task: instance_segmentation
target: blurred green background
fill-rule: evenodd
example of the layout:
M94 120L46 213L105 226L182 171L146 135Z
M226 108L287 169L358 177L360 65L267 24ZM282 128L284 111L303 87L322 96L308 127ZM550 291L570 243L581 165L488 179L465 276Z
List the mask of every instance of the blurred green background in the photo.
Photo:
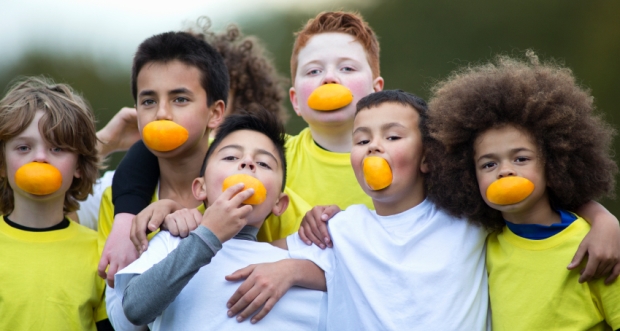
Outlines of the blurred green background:
M620 85L620 2L599 0L587 1L451 1L387 0L373 2L365 1L362 6L335 3L334 7L325 7L320 10L355 10L361 12L379 36L381 45L381 73L385 80L385 89L401 88L428 99L430 86L459 66L487 61L499 53L522 57L526 49L533 49L543 60L553 58L571 68L582 85L591 88L597 107L615 128L620 128L619 92ZM0 73L0 85L5 92L10 81L19 75L46 75L58 81L70 84L89 100L98 118L98 126L102 127L121 107L133 105L129 85L129 66L94 58L91 54L73 54L40 48L29 51L15 63L5 63ZM258 36L272 55L278 69L284 76L289 77L289 64L294 32L319 11L281 11L261 12L258 16L239 18L238 23L245 33ZM287 102L291 115L286 130L294 135L304 127L303 121L294 114ZM616 215L620 215L620 204L612 199L601 202ZM108 160L109 168L114 168L123 156L118 152ZM211 16L214 26L220 27L224 24ZM616 155L620 150L620 144L616 138L615 145ZM191 21L204 14L195 12L195 17L186 17Z

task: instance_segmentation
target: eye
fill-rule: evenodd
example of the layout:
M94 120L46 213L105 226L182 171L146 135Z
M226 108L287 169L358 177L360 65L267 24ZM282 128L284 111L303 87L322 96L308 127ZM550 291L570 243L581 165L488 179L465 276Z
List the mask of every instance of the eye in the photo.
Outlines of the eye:
M20 145L16 147L16 150L22 152L26 152L30 150L30 147L26 145Z
M256 163L256 164L264 168L269 169L273 169L265 162L259 161L257 162Z
M516 163L522 163L526 162L530 160L528 157L516 157L515 160Z
M151 99L146 99L141 102L141 105L146 106L154 105L155 103L155 101Z
M402 138L399 136L390 136L386 138L387 140L392 141L399 140Z
M222 159L228 161L233 161L238 159L237 157L233 156L227 156Z
M369 143L369 140L361 140L356 143L358 145L364 145Z
M494 162L487 162L483 164L482 164L481 168L484 169L490 169L496 166L496 163Z
M54 147L50 148L51 151L57 153L62 152L63 150L62 148L58 147Z
M309 70L307 73L307 75L316 75L320 73L321 71L318 69L311 69L313 70Z
M346 66L342 68L341 67L341 71L350 72L355 71L355 69L351 67L347 66Z
M174 99L174 102L177 103L185 103L191 101L187 98L185 97L178 97Z

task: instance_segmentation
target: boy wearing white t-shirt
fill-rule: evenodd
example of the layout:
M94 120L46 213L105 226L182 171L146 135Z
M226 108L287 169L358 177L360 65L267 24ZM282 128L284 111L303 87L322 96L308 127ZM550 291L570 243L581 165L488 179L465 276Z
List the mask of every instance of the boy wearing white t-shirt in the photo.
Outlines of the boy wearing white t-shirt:
M174 237L167 232L158 233L150 243L149 248L138 260L116 274L116 294L123 297L123 310L128 320L135 324L149 324L151 330L223 330L228 329L277 330L317 330L320 326L324 292L295 288L282 297L284 302L259 324L241 323L226 315L225 302L238 286L225 280L225 275L248 264L271 262L289 258L288 252L267 243L255 242L258 229L270 213L280 215L288 206L288 196L283 192L286 169L284 154L284 129L276 118L265 112L228 116L219 127L217 134L206 155L201 174L191 185L196 199L204 201L208 206L203 216L196 209L186 210L172 200L161 200L152 204L140 214L157 215L163 211L178 210L171 218L192 218L201 225L185 239ZM237 178L230 183L237 183L222 191L231 175L243 175L263 184L255 185L245 182L248 189L242 192L244 186ZM318 288L324 287L320 271L313 279L318 279L317 283L296 283L290 285ZM112 310L111 314L117 318L122 312ZM263 201L250 202L262 195Z
M486 234L484 229L448 215L425 198L424 173L428 171L423 148L427 135L426 124L426 103L421 99L404 91L393 90L373 93L359 101L354 126L351 161L357 180L363 189L372 199L376 212L362 205L354 205L339 213L328 222L329 232L334 243L333 248L324 250L314 245L308 246L296 233L285 240L291 257L304 260L296 260L297 266L315 265L324 271L327 288L327 328L337 330L486 330L487 324L488 296L484 246ZM253 302L240 316L258 307L266 300L265 308L271 309L278 296L260 288L266 273L283 264L282 263L251 266L236 272L227 279L234 280L250 276L229 301L232 315L248 302ZM287 277L300 274L295 268L284 268L275 284L288 284ZM377 171L364 171L371 166L366 160L385 160L388 166ZM257 316L267 314L262 310ZM279 288L281 294L287 289Z

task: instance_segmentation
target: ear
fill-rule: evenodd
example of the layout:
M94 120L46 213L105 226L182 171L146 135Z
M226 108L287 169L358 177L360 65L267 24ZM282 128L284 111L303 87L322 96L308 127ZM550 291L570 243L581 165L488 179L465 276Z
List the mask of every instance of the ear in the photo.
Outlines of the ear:
M376 78L375 78L373 82L373 88L374 92L378 92L383 90L384 86L384 79L380 76Z
M201 201L206 201L207 199L206 187L206 183L203 177L199 177L194 179L192 183L192 191L195 199Z
M289 202L289 198L287 194L282 192L275 205L272 209L272 213L276 216L278 216L282 215L288 206Z
M423 155L420 164L420 171L423 173L428 173L429 171L429 166L427 162L426 153L424 150Z
M226 106L223 100L217 100L210 108L209 106L209 111L210 115L209 120L207 127L210 129L214 129L217 128L222 121L224 116Z
M298 116L301 116L299 109L298 99L296 93L294 86L289 89L289 95L291 103L295 112Z
M73 176L75 178L81 178L81 170L78 165L75 170Z

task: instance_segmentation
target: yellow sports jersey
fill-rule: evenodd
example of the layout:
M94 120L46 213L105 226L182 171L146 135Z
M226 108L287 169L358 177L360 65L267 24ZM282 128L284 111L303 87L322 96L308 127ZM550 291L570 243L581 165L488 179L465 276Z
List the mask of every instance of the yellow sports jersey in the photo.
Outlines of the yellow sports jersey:
M258 234L258 240L270 242L287 236L297 231L305 213L315 206L320 205L338 205L342 210L353 204L365 204L369 209L374 209L371 198L365 194L356 179L350 161L350 153L335 153L320 148L314 142L309 128L305 128L299 135L288 138L286 142L287 182L285 193L289 194L290 202L288 208L280 218L272 215L265 221Z
M578 218L574 222L561 232L547 239L533 240L522 238L505 227L502 232L489 235L487 243L487 267L489 275L489 288L492 316L493 331L546 330L609 330L609 325L615 330L620 329L620 281L615 281L611 286L605 286L602 279L579 284L579 270L567 270L567 266L570 262L580 243L591 227L583 218Z
M101 202L99 213L98 228L98 238L99 254L101 255L103 251L106 241L112 229L114 218L114 206L112 202L112 188L108 187L104 192L102 197ZM152 197L151 203L158 200L158 195L156 190ZM197 209L203 214L205 209L202 203ZM158 230L151 233L146 237L150 240L159 230Z
M25 330L96 330L96 322L107 319L104 298L105 283L97 274L97 267L99 259L97 248L97 236L94 231L71 221L69 226L64 229L41 232L24 231L10 226L0 216L0 330L18 331Z

